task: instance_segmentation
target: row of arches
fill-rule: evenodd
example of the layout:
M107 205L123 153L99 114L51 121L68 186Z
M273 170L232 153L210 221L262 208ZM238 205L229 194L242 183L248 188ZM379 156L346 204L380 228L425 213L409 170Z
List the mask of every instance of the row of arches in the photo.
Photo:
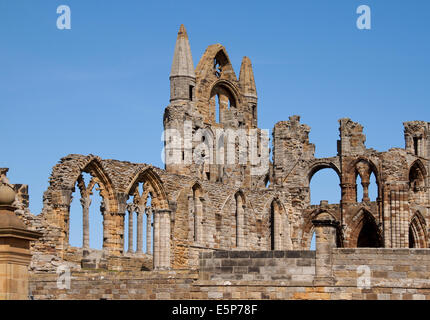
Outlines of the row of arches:
M355 202L363 202L376 201L380 196L380 188L381 184L376 166L370 160L362 158L355 161L344 171L343 176L344 178L342 182L342 174L335 164L328 162L316 163L309 168L308 179L311 193L310 198L311 204L319 204L319 200L322 200L321 194L325 197L324 200L329 199L335 203L339 203L342 196L339 186L343 183L346 187L352 189L352 193L347 192L343 195L345 199ZM420 160L416 160L410 167L408 171L408 182L412 200L418 203L423 203L427 200L425 199L427 170Z
M207 197L203 196L205 193L201 185L197 182L191 188L188 204L188 223L189 229L188 240L199 246L211 246L215 245L210 239L218 239L220 247L227 249L246 249L250 247L250 237L256 237L265 242L258 242L262 249L269 250L282 250L288 248L292 248L290 236L290 225L286 211L281 201L275 197L268 201L265 206L264 223L260 223L253 219L253 211L243 191L239 190L226 199L221 209L221 213L216 213L213 218L215 222L214 227L210 226L212 206ZM253 235L253 231L259 234Z
M352 229L348 236L350 239L349 247L366 248L380 248L384 247L382 231L373 215L369 212L362 209L356 215L353 219L355 224L351 229ZM408 238L409 248L428 248L428 238L426 222L422 214L418 210L410 220L408 231ZM308 246L311 250L315 250L315 233L312 227L311 232L312 236L308 242ZM338 248L343 246L339 238L338 243Z
M154 242L154 219L153 215L155 211L168 209L167 197L160 179L151 167L136 168L136 174L129 181L128 187L120 193L113 185L98 157L89 158L88 162L76 172L75 178L54 176L56 169L54 167L53 176L55 181L62 181L63 185L55 187L60 189L71 188L70 197L52 198L55 202L62 199L62 203L50 202L48 206L59 206L60 211L47 211L47 218L56 221L64 220L65 224L61 225L64 233L63 241L66 246L81 247L85 249L112 249L116 252L125 253L152 253ZM58 219L51 214L61 214L63 218ZM67 163L70 169L74 167L74 163ZM50 193L56 190L49 189Z

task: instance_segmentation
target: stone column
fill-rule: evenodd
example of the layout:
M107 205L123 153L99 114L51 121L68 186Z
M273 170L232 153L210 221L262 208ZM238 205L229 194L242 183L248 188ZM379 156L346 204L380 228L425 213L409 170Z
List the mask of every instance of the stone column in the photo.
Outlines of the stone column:
M151 229L152 220L151 222L152 209L147 209L146 212L147 223L146 226L146 252L147 254L151 254L151 245L152 247L151 238Z
M314 286L320 286L331 285L335 282L332 273L332 249L336 247L336 231L339 225L338 221L334 221L330 215L326 213L322 213L313 221L316 237L316 260L315 271Z
M154 217L154 255L153 259L154 263L154 270L165 270L170 269L170 215L171 211L167 209L162 209L153 211Z
M143 252L142 248L143 244L143 219L144 209L143 209L140 207L138 207L136 213L137 211L137 248L136 252L138 253L142 253Z
M129 223L128 228L128 253L132 253L133 251L133 218L134 206L129 204L127 207L128 215L128 219Z
M28 267L30 263L32 255L30 251L30 242L39 238L41 234L37 232L27 230L24 224L14 213L15 208L12 205L15 198L15 193L10 185L0 183L0 300L27 300L29 297L29 291L28 280L29 276Z
M343 203L347 203L356 202L356 184L354 183L341 183L340 186L341 186L342 194L342 201Z
M83 210L83 248L88 250L89 246L89 208L91 204L91 199L89 195L86 195L80 199Z
M370 201L368 187L369 189L370 182L368 181L362 181L361 184L363 188L363 197L362 201L364 202L368 202Z

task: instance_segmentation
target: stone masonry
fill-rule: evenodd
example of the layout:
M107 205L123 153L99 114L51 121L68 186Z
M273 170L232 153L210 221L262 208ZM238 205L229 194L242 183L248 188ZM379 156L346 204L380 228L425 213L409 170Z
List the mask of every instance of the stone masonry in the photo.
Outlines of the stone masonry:
M28 186L14 184L16 214L30 230L39 232L42 236L31 244L30 286L29 295L36 299L335 299L430 299L430 251L429 247L430 199L429 185L430 155L430 123L422 121L404 122L405 148L395 148L382 152L367 148L364 127L350 119L339 119L338 153L329 158L315 158L315 145L309 141L310 128L295 115L274 125L272 137L272 160L265 156L269 149L267 132L258 127L257 114L258 98L251 60L244 56L238 78L225 48L220 43L209 46L194 69L189 40L185 27L181 25L177 37L170 77L170 103L165 109L163 119L165 131L165 168L161 169L149 164L103 159L97 156L72 154L63 157L52 169L48 188L43 195L43 212L34 216L28 209ZM329 168L339 176L341 199L340 204L310 204L310 182L316 172ZM103 250L89 248L88 210L95 191L103 198L100 210L103 220ZM78 201L82 207L83 248L69 245L71 201ZM71 275L70 289L57 287L59 266L67 267ZM377 199L370 200L369 189L372 174L376 179ZM133 235L136 228L138 238L125 243L125 234ZM313 233L316 237L316 251L309 251ZM364 273L371 284L360 285ZM358 187L362 188L363 199L357 199ZM2 179L6 178L7 169L0 169ZM91 176L87 183L83 176ZM137 251L132 250L135 240ZM143 252L144 240L147 250Z

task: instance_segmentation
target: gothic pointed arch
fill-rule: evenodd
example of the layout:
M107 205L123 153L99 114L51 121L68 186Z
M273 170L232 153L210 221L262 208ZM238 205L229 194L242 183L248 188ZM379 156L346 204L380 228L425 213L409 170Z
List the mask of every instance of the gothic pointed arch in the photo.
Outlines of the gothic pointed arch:
M419 211L417 211L412 218L409 225L409 248L428 248L428 239L427 228L425 220Z
M150 167L138 169L125 191L126 195L132 195L140 183L143 183L144 189L144 193L150 192L152 197L152 206L157 209L169 209L168 198L164 188L163 183L158 174Z
M292 249L292 245L290 233L290 225L288 217L287 212L283 204L278 197L276 196L272 198L270 205L269 220L269 236L269 250L288 250Z
M353 224L349 226L350 230L353 230L347 235L346 239L351 247L361 247L374 248L383 247L382 233L373 214L365 208L360 208L356 214L349 223Z

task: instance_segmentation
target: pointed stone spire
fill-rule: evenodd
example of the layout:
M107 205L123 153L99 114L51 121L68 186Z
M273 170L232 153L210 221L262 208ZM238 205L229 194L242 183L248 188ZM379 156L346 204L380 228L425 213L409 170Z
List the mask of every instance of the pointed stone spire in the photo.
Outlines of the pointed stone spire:
M243 94L247 97L257 98L257 92L254 77L252 66L251 62L249 58L245 56L242 61L239 78L239 84L242 90Z
M195 73L188 36L185 28L183 24L181 24L178 34L175 47L173 60L170 77L181 76L186 76L190 77L195 78Z

